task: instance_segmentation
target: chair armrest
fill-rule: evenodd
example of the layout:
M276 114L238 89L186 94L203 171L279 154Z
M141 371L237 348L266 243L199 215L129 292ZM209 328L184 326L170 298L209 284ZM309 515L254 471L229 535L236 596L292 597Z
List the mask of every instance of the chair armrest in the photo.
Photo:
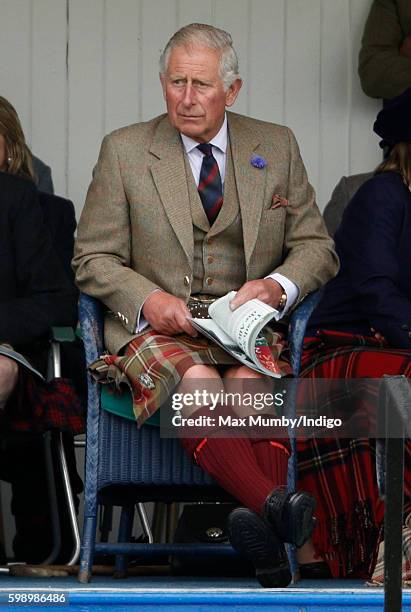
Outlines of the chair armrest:
M85 351L87 365L96 360L102 353L104 349L103 341L104 309L103 305L96 299L81 292L79 302L79 318Z
M49 381L54 378L60 378L62 374L61 371L61 362L60 343L65 342L73 342L75 339L75 335L71 326L62 327L52 326L51 328L50 347L48 356L47 373L47 380Z
M73 342L75 339L75 334L73 328L68 326L62 327L61 326L57 327L52 326L51 331L51 341L62 342Z
M79 302L79 319L87 366L100 357L104 350L103 339L104 311L104 306L96 299L81 292ZM87 373L88 387L87 429L88 445L93 446L97 444L98 436L100 405L100 389L98 383Z
M305 297L293 312L290 321L288 338L290 350L290 358L294 376L298 376L300 369L304 338L307 324L312 313L322 297L322 290L318 290Z

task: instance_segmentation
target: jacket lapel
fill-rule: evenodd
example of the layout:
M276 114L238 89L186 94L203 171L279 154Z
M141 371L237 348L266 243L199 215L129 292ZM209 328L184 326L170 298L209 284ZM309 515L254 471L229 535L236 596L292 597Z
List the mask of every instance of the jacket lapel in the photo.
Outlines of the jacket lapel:
M241 213L246 266L248 267L250 259L254 249L258 233L263 205L266 176L266 168L255 168L251 163L251 159L257 152L259 141L253 132L241 125L238 118L231 113L227 113L228 117L228 127L233 159L234 170Z
M177 237L187 256L191 267L193 266L194 244L190 204L185 166L183 149L179 134L170 124L166 116L159 124L149 152L154 156L151 168L152 176L169 220Z

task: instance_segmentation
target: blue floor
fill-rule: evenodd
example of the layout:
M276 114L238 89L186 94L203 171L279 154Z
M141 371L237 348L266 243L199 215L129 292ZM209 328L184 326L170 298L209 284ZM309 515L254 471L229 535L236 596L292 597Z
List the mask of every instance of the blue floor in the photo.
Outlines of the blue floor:
M119 580L109 577L97 576L87 585L79 584L74 576L62 578L20 578L3 575L0 579L0 605L6 605L8 611L35 610L49 610L53 606L60 607L69 612L100 612L111 610L118 612L159 612L163 609L168 611L195 612L267 611L302 612L334 612L348 610L374 611L383 609L383 588L366 587L361 581L332 580L326 581L302 581L285 589L261 589L256 580L240 578L191 578L163 576L135 577ZM411 589L404 591L403 611L411 612ZM42 605L35 601L44 601Z

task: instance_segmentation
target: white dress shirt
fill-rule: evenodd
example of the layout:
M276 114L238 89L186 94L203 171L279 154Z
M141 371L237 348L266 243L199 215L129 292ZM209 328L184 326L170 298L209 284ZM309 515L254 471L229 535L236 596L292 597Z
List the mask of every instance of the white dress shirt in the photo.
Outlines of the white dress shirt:
M212 151L213 155L217 162L219 169L223 187L224 188L226 160L226 153L228 141L227 118L226 115L223 124L216 136L209 141L213 148ZM200 175L202 163L204 155L197 147L199 143L191 138L183 134L181 134L182 143L187 154L195 182L198 188L200 180Z

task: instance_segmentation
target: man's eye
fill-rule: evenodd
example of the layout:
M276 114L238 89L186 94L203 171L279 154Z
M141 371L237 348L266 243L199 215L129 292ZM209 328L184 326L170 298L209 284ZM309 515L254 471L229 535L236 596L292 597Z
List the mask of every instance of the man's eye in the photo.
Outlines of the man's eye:
M183 86L185 82L183 79L175 79L174 81L173 79L173 84L176 86Z

